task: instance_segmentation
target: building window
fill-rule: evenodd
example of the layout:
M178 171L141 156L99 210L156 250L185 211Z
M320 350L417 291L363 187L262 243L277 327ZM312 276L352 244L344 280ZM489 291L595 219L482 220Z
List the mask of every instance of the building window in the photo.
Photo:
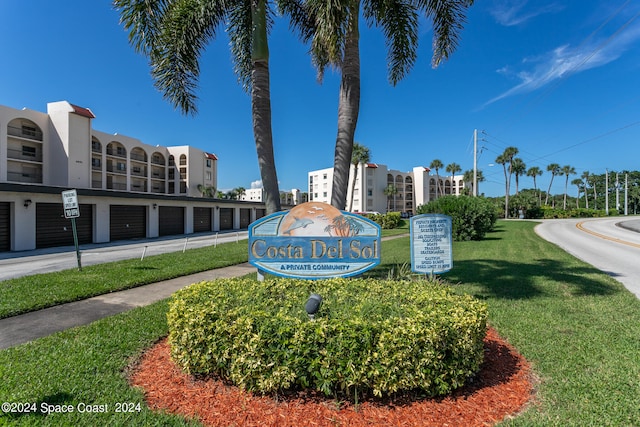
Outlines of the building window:
M210 171L207 171L205 174L205 178L208 182L209 181L212 179L212 175Z
M118 162L116 167L118 171L126 171L126 164L124 163Z
M368 190L367 191L367 196L371 197L372 195L372 190L370 189Z
M23 124L21 128L22 128L22 135L25 136L32 137L36 137L37 133L37 128L33 126L25 125Z
M22 145L22 155L26 157L36 157L36 148L34 147Z
M211 168L212 167L212 163L211 159L206 159L206 166L207 168Z
M100 168L101 166L101 159L99 158L92 158L92 166L95 167Z
M325 197L327 197L327 192L323 192L323 197L327 198Z
M180 165L183 166L187 165L187 161L186 154L185 156L184 154L180 156Z

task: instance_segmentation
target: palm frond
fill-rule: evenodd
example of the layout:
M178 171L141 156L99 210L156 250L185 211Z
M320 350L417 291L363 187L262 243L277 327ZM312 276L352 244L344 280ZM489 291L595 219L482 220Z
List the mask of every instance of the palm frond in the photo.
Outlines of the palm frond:
M159 27L162 20L171 1L169 0L113 0L114 7L120 14L120 22L129 33L129 41L134 48L136 52L148 55L154 44L160 31Z
M387 47L388 79L394 86L409 73L417 58L418 37L418 14L413 0L370 0L363 3L363 14L369 26L374 25L382 28Z
M428 18L432 18L434 35L433 38L433 48L432 65L434 69L440 64L443 59L448 59L458 46L458 42L463 26L466 21L466 9L473 5L474 0L416 0L419 9L424 10Z

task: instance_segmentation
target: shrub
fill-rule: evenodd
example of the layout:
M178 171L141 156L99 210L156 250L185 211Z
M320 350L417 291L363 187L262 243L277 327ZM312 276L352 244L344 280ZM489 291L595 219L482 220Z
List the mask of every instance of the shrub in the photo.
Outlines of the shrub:
M487 232L492 230L497 219L497 215L493 203L485 198L478 197L462 196L447 196L441 197L417 208L418 214L433 213L438 213L448 215L452 217L452 238L457 241L474 240L479 240L483 238Z
M329 395L363 393L379 396L405 390L421 389L430 396L444 395L463 385L464 381L478 371L483 358L483 340L486 330L487 309L485 305L472 297L455 295L447 286L426 281L388 281L369 279L335 279L315 281L274 279L258 282L244 277L196 284L177 292L171 300L168 318L172 359L191 374L218 375L245 389L263 393L275 392L293 388L311 388ZM311 292L319 293L325 299L314 321L309 320L303 306Z
M380 225L382 229L392 229L396 228L400 225L401 221L401 216L400 212L391 212L384 214L370 214L364 215L375 222Z

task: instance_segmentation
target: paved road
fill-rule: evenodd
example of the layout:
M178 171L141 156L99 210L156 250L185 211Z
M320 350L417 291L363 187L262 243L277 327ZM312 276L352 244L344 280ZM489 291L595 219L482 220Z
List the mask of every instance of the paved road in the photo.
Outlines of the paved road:
M611 275L640 299L640 220L636 217L630 218L612 217L614 218L545 220L535 228L536 232L543 238L557 245L578 258Z
M149 256L164 253L182 251L185 247L188 249L214 245L222 243L246 239L247 231L198 234L186 236L137 240L133 242L131 241L98 244L80 245L82 266L134 258L141 258L143 254ZM0 281L28 275L77 268L76 248L72 247L54 248L29 251L0 253Z

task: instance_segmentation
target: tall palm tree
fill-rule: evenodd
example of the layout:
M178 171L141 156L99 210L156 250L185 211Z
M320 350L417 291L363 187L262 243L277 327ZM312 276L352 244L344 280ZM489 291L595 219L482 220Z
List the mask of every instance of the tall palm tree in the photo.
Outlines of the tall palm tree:
M369 163L371 155L369 148L357 142L354 142L351 163L354 167L354 172L351 187L351 196L349 208L349 212L353 210L353 205L355 185L358 171L359 164L364 163Z
M200 73L199 60L207 44L216 36L219 29L225 25L230 41L234 70L245 90L251 94L254 138L260 171L265 193L265 202L267 213L277 212L281 209L272 140L269 70L269 53L267 36L271 21L272 12L266 0L242 0L234 1L212 0L114 0L114 5L119 11L122 23L129 32L129 40L136 51L148 57L154 84L171 104L185 114L196 115L196 90ZM279 0L278 4L292 13L295 22L300 22L301 10L294 0Z
M387 213L390 212L390 204L391 196L395 196L397 194L398 190L396 186L392 184L388 184L383 191L384 195L387 196L388 202L387 209ZM395 207L395 199L394 201L394 209Z
M518 148L511 146L505 149L503 153L496 158L495 162L501 164L503 167L505 178L505 218L508 218L509 206L510 182L513 170L512 167L514 157L518 154Z
M338 125L334 156L334 169L331 205L339 209L345 209L349 172L355 132L359 113L360 89L359 19L361 9L368 25L382 28L388 47L388 78L394 86L411 70L417 55L419 12L424 13L433 24L433 50L432 64L435 68L456 49L458 40L465 18L466 9L472 5L475 0L335 0L331 2L324 0L303 0L307 14L313 19L315 30L311 38L311 53L321 81L327 65L336 66L341 72L341 79L338 110Z
M548 205L548 201L551 188L553 180L555 176L560 174L560 172L561 168L559 164L555 163L552 163L547 166L547 171L551 172L551 178L546 196L545 201L545 205Z
M451 173L451 180L452 190L451 194L453 195L455 192L456 187L454 179L455 175L455 173L462 171L461 166L454 162L447 165L446 170L447 172Z
M566 165L562 167L561 171L564 176L565 174L565 187L563 203L563 209L566 210L566 204L568 187L569 175L573 175L576 174L575 168L569 165Z
M514 158L511 165L512 167L512 171L515 177L515 185L516 183L515 191L515 195L519 194L519 177L525 175L526 171L526 165L521 158Z
M463 175L463 179L465 187L465 194L470 195L474 195L473 182L474 170L466 170ZM476 183L484 182L485 180L483 175L482 170L476 170Z
M584 182L584 188L585 204L585 208L589 210L588 195L589 176L589 172L585 170L582 174L581 178Z
M439 196L440 190L440 188L439 169L443 168L444 165L443 165L442 161L438 159L434 159L430 164L429 168L431 169L435 169L437 178L436 183L436 200Z
M571 181L571 184L576 186L578 191L577 193L576 202L576 208L580 209L579 208L579 200L580 194L583 188L585 188L585 192L586 194L586 189L583 182L581 178L576 178Z
M537 176L541 176L543 172L542 171L539 167L535 166L530 168L526 171L526 175L533 178L534 187L534 191L539 194L538 195L538 205L542 204L541 203L541 194L542 193L538 192L537 186L536 179Z

